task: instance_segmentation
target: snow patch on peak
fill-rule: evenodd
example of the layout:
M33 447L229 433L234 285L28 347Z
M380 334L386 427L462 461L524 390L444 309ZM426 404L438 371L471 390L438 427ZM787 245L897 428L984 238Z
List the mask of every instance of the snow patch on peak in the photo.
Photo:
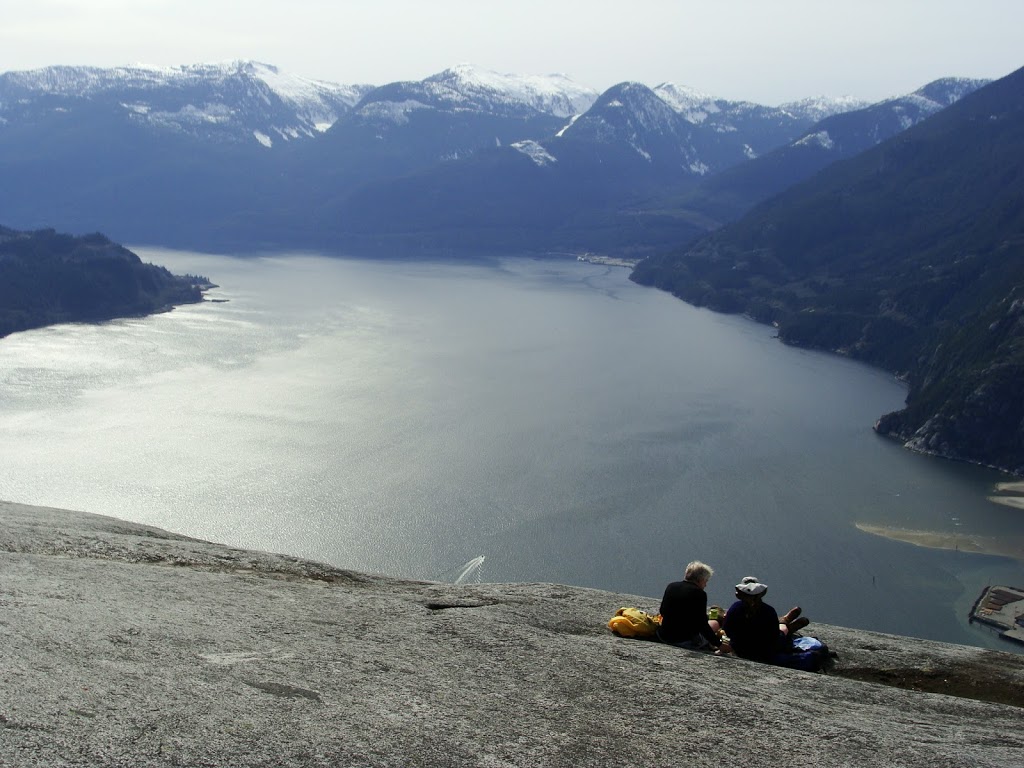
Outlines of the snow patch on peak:
M870 102L850 96L831 97L827 96L816 96L780 105L779 109L791 115L817 122L833 115L859 110L870 106Z
M197 112L211 113L226 109L231 113L230 119L210 121L222 126L221 135L234 133L234 140L249 141L254 129L267 136L278 133L285 139L314 135L329 128L369 90L369 86L341 85L289 75L273 65L252 61L234 61L162 67L141 64L111 68L59 66L0 75L0 92L25 104L35 103L43 95L74 102L94 100L114 93L132 120L157 126L162 129L173 128L176 114L181 118L177 128L194 134ZM68 105L59 103L47 109L63 109Z
M927 84L914 92L911 96L918 96L938 104L943 107L951 105L963 97L991 82L991 80L949 77L940 79Z
M266 84L272 91L285 101L302 106L321 102L325 93L335 94L344 103L351 107L355 105L366 90L366 86L340 85L283 73L275 66L257 63L251 63L247 69L247 73Z
M157 86L167 81L167 71L153 68L137 67L123 67L112 69L103 69L95 67L81 67L60 65L33 70L10 72L3 76L10 82L24 89L59 96L88 96L98 92L127 86L140 88Z
M531 158L536 165L542 167L557 162L557 158L552 155L541 145L537 142L532 140L525 140L511 144L513 148Z
M694 88L669 82L665 82L657 86L652 90L671 104L679 104L685 107L696 104L702 104L715 101L714 97L707 93Z
M504 102L519 103L541 112L561 117L570 117L586 111L594 102L598 95L596 91L576 83L564 74L534 75L520 75L500 73L475 67L467 63L463 63L423 80L423 84L439 86L472 98L498 99Z
M630 142L630 146L642 157L649 163L653 162L651 154L640 146L634 141Z
M582 140L590 140L605 144L619 144L630 148L646 160L653 162L652 156L660 157L665 152L688 151L690 126L667 104L648 87L638 83L625 82L613 87L601 95L594 107L562 131L562 135Z
M673 133L679 118L675 111L650 89L641 84L627 82L614 87L605 93L598 102L599 107L625 111L628 122L642 129Z
M153 122L166 124L168 126L211 124L227 124L232 118L232 112L228 106L221 104L205 104L201 108L191 104L187 104L175 112L167 111L153 111L150 115Z
M411 99L407 99L399 102L393 101L375 101L364 105L359 111L363 116L374 119L382 119L397 125L403 125L409 122L409 113L421 109L428 109L428 106L419 101Z
M805 136L794 143L794 146L819 146L827 150L834 149L834 142L827 131L823 130Z
M556 133L555 138L561 138L564 134L582 115L575 115L570 118L568 123L561 129Z
M912 105L925 114L930 114L941 110L945 105L925 95L922 92L918 91L892 101L894 108L903 109L907 106Z
M690 123L701 124L705 122L710 115L720 113L721 109L715 98L708 94L686 86L680 86L673 83L662 83L653 89L656 94L677 113Z
M888 106L900 115L901 124L906 128L911 126L920 119L935 113L956 102L963 97L992 81L962 78L944 78L932 82L909 94L889 99L880 103ZM919 112L919 117L911 117L910 113L915 111Z

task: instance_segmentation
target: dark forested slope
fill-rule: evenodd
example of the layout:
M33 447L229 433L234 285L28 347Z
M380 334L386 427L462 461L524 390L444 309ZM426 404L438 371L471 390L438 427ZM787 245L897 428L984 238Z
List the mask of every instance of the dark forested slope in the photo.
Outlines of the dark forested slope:
M778 326L781 339L789 343L833 350L906 374L910 387L906 409L879 420L878 431L904 439L913 448L1024 473L1024 69L975 92L942 112L860 156L829 167L815 177L762 204L738 222L708 236L687 249L646 260L634 272L635 281L661 287L690 302L729 312L742 312Z
M202 301L200 280L175 276L162 267L143 263L137 255L99 234L76 237L49 230L22 232L0 227L0 337L14 332L59 322L104 320L116 317L142 315L161 310L171 305Z

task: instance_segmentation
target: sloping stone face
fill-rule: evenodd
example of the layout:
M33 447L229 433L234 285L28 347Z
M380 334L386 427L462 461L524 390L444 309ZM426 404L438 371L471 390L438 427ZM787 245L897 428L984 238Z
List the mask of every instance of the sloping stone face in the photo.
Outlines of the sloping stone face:
M654 607L652 599L551 584L455 585L406 581L351 572L284 556L234 549L100 516L0 503L0 766L639 766L712 765L929 766L1007 766L1024 764L1024 723L1019 707L845 679L843 675L940 690L943 682L977 680L984 693L1024 689L1024 657L820 625L812 628L841 655L830 674L809 674L614 637L604 624L621 604Z

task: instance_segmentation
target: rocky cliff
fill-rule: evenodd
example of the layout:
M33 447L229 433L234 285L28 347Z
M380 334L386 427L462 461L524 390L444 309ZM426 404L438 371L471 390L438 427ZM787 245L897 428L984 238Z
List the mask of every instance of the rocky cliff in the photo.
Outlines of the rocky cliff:
M0 502L0 766L672 766L676 765L1005 766L1024 764L1024 660L1021 656L813 624L811 628L840 654L827 675L797 672L614 637L604 624L621 604L656 608L656 599L549 584L456 585L407 581L347 571L279 555L233 549L106 517Z

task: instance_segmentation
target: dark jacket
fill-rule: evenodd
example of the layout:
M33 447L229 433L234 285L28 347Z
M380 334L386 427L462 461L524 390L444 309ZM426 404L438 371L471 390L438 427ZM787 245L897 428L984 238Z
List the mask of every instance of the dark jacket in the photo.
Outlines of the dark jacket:
M777 612L767 603L761 602L748 611L745 603L738 599L729 609L724 620L723 627L734 653L744 658L761 661L768 661L780 650L784 636L780 632Z
M720 640L708 624L707 613L707 593L696 584L688 581L672 582L666 587L660 608L662 622L659 636L664 642L673 643L693 640L699 635L705 638L710 645L717 648L720 644Z

